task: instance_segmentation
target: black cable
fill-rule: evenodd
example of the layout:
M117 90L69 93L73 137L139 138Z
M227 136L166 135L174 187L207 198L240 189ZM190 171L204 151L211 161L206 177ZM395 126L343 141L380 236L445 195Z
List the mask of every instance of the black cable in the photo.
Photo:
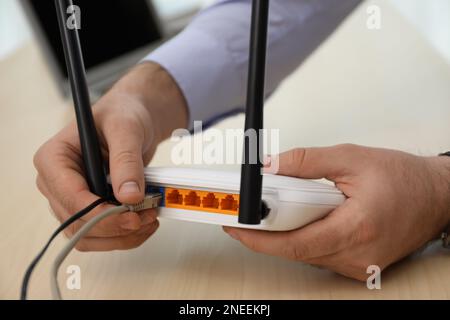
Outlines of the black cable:
M72 216L57 228L52 235L44 247L39 253L33 260L27 269L23 279L21 290L21 294L20 299L25 301L27 298L27 293L29 281L31 277L32 273L34 269L41 259L56 236L66 228L76 221L84 216L95 208L101 204L106 202L112 199L109 199L102 198L97 200L82 210Z

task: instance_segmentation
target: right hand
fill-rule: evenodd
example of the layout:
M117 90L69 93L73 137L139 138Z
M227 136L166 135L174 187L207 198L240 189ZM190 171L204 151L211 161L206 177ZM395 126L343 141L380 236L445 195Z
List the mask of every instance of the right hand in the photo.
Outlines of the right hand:
M93 108L93 112L104 157L109 163L110 175L115 197L120 203L133 204L143 200L145 187L144 176L144 166L148 164L159 142L170 134L171 130L186 125L187 120L185 101L177 85L167 72L155 64L147 63L137 67L114 86ZM91 193L83 175L82 155L75 120L38 149L33 161L38 172L37 186L48 200L51 208L61 223L99 198ZM109 217L98 224L78 243L76 248L81 251L102 251L131 249L140 245L158 229L158 223L155 210L147 210L139 213L130 212ZM90 219L110 206L104 203L65 230L66 236L71 236L76 232Z

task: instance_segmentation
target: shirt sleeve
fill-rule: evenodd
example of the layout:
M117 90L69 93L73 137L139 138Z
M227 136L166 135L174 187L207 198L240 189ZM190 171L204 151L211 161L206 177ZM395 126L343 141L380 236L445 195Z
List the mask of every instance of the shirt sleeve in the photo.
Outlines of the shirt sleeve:
M233 114L244 111L246 97L251 15L251 0L222 0L200 12L184 31L147 56L144 60L158 63L170 73L181 89L188 103L190 128L192 129L194 121L202 121L204 126L208 126L220 119ZM362 0L271 0L270 5L266 84L266 96L270 95L285 77L294 70L326 39Z

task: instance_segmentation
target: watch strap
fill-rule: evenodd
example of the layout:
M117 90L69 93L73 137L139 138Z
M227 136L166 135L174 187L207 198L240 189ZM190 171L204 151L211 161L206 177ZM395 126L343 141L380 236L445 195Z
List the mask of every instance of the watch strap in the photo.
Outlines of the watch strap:
M448 225L446 229L442 232L441 237L442 243L444 247L450 249L450 225ZM446 156L450 157L450 151L447 152L439 154L439 156Z

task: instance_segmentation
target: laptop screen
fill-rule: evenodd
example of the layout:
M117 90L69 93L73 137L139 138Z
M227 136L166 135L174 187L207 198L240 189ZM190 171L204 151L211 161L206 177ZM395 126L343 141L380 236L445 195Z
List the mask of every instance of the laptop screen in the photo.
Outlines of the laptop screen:
M163 37L148 0L73 0L74 5L80 6L81 16L81 30L79 30L85 65L87 70L157 41ZM54 3L54 0L28 0L31 8L35 15L54 54L57 59L58 66L67 78L67 74Z

